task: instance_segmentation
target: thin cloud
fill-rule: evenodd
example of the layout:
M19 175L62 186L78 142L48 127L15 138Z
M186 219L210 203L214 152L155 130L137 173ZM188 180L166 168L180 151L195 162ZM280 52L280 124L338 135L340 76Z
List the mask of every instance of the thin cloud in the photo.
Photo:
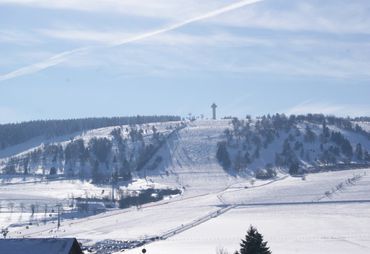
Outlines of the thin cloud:
M189 0L158 0L154 1L150 0L139 0L141 1L133 0L84 0L60 0L56 1L44 0L0 0L0 5L19 6L23 6L35 8L43 8L53 10L70 10L86 12L109 13L116 13L133 16L177 20L182 20L190 14L198 13L202 13L210 9L217 9L220 5L220 1L211 0L207 1Z
M363 1L351 1L329 0L325 1L317 0L309 1L268 1L263 4L245 10L241 10L234 15L226 15L219 19L215 19L208 21L216 24L229 26L242 27L251 27L255 28L277 30L281 31L302 32L319 32L339 34L369 34L370 28L369 24L370 19L368 14L368 10L370 6L369 2ZM284 8L280 8L280 5L284 5ZM340 22L345 19L347 22Z
M23 33L11 31L6 31L0 30L0 43L5 44L9 44L26 45L33 44L41 42L33 36L28 33Z
M193 23L217 16L243 7L249 5L259 2L264 0L242 0L244 1L237 2L224 7L207 13L166 27L164 28L145 33L125 39L120 39L109 44L108 47L115 47L142 40L148 38L171 31ZM59 64L66 61L69 56L79 53L85 52L91 49L91 47L84 47L60 53L44 61L30 65L8 73L0 75L0 81L12 79L21 76L27 75L38 72Z

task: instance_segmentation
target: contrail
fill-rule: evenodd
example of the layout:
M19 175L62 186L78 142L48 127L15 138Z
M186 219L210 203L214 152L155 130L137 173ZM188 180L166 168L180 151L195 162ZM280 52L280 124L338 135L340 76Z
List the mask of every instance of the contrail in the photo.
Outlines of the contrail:
M253 4L257 2L264 1L262 0L244 0L224 7L210 12L197 17L192 18L169 26L164 28L146 33L126 39L121 41L116 42L111 46L120 46L129 43L148 38L157 35L171 31L182 27L192 23L214 17L227 12L249 5Z
M253 4L264 0L243 0L232 4L196 17L174 24L168 26L164 28L156 30L121 40L118 40L105 46L107 47L115 47L124 45L130 43L148 38L171 31L196 22L217 16L221 14ZM43 61L30 65L23 67L11 72L0 75L0 82L3 81L38 72L59 64L67 60L69 56L79 53L83 53L95 47L84 47L68 51L62 52L51 57Z
M72 50L63 52L55 55L43 61L30 65L23 67L11 72L1 75L0 76L0 82L6 80L12 79L18 77L34 73L44 70L48 68L59 64L65 61L68 57L69 56L77 53L81 53L88 50L88 46L83 48L79 48Z

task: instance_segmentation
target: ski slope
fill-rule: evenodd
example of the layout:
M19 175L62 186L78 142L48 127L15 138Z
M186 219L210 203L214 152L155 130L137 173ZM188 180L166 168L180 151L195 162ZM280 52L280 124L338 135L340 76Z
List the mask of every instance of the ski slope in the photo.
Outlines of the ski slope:
M320 173L307 175L305 179L281 175L274 180L251 182L249 177L236 176L224 171L215 158L217 142L222 139L223 131L229 125L228 121L196 121L171 136L168 141L157 153L165 159L155 171L145 167L138 177L142 178L134 188L140 188L145 185L156 184L164 186L175 186L183 190L183 195L144 205L140 208L131 208L123 210L114 209L97 215L70 220L63 220L61 228L57 230L55 224L51 223L32 225L27 228L23 225L10 227L9 237L76 237L87 247L105 240L132 241L139 240L148 242L145 246L149 253L198 253L207 254L215 253L217 247L225 247L232 253L238 248L240 240L251 223L257 227L264 235L274 253L349 253L370 253L370 169L361 169ZM48 192L47 186L39 183L18 185L6 191L0 187L0 195L6 193L10 199L12 192L22 195L26 192L31 194L39 192L51 199L57 197L59 192L58 186L64 184L56 182L53 191ZM78 189L82 192L89 191L99 193L102 187L83 185L77 182L71 182L67 189ZM344 187L327 197L326 193L342 183ZM125 251L131 253L140 253L140 248ZM358 176L356 181L348 183L348 179ZM111 252L119 252L122 250L111 248Z
M145 176L155 182L162 182L175 184L186 191L186 195L190 195L206 193L213 191L221 190L237 180L224 170L219 164L216 158L217 143L222 140L223 132L229 125L229 121L225 120L217 121L198 121L189 124L187 128L181 130L169 139L165 146L158 153L164 158L164 162L158 169L153 171L145 170Z

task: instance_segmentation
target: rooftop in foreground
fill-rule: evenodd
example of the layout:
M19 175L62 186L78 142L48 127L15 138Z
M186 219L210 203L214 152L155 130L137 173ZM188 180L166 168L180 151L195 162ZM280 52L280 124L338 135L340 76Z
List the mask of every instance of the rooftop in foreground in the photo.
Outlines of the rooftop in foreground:
M0 253L13 254L42 254L46 253L51 254L81 254L83 253L76 239L74 238L20 238L18 239L0 239Z

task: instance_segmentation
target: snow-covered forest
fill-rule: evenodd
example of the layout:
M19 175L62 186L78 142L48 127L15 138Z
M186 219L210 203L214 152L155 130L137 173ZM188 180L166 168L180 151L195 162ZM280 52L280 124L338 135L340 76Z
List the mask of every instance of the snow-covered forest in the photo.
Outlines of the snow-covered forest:
M0 152L5 154L14 148L15 154L0 159L0 167L3 174L13 175L16 174L25 175L34 174L51 177L55 177L59 175L63 175L67 177L77 177L83 179L90 179L96 183L108 182L113 176L117 180L131 180L133 174L141 170L144 165L156 154L156 152L171 134L184 126L184 124L178 121L168 122L146 123L142 125L142 122L157 120L169 120L178 119L175 117L144 117L142 118L129 119L123 118L121 122L131 121L131 125L121 125L90 130L79 132L73 132L66 135L57 135L45 138L44 136L38 137L40 143L30 148L26 146L33 142L26 141L13 147L4 148ZM150 166L153 170L161 162L162 158L158 155ZM70 131L75 131L75 129L66 128L71 122L66 121L63 126ZM32 132L33 127L24 127L23 132ZM43 123L47 126L52 126L56 123L53 121ZM90 122L90 120L76 121L76 124ZM97 125L104 121L97 120ZM14 144L19 141L13 141Z
M248 117L244 119L231 118L231 127L225 130L225 140L218 143L217 157L226 170L234 170L240 173L253 171L259 178L270 178L276 176L276 169L282 169L293 174L299 174L324 170L337 169L348 167L363 166L370 163L370 132L367 131L369 127L368 123L362 118L353 119L311 114L307 115L289 116L281 114L258 117L254 119Z

